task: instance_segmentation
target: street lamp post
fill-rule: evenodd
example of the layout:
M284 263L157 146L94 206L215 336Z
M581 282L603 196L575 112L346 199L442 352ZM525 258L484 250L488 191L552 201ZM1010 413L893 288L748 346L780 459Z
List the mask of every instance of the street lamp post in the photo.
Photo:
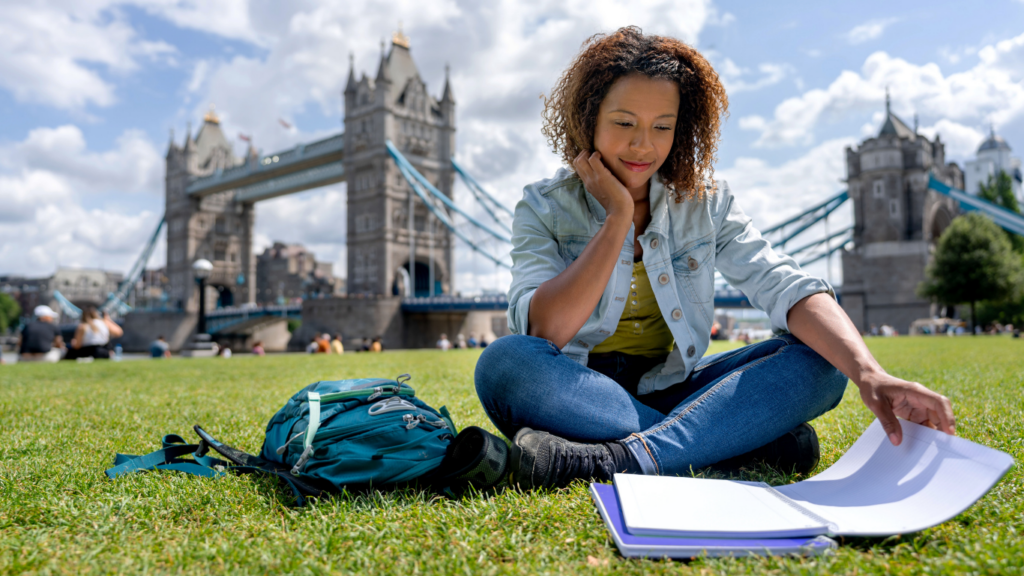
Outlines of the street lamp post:
M205 301L205 285L206 279L212 274L213 266L209 260L203 259L198 259L192 264L192 269L199 286L199 309L197 334L206 334Z

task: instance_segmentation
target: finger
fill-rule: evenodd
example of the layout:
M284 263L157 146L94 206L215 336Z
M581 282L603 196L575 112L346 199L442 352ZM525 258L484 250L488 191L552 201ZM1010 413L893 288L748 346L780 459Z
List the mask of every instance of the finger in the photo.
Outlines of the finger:
M600 152L595 151L589 158L588 161L591 167L598 176L605 177L610 176L611 174L608 168L604 164Z
M577 158L574 163L577 170L577 174L586 182L593 180L593 171L587 160L589 155L587 151L583 151Z
M887 398L883 397L877 402L872 410L879 420L891 443L895 446L900 446L902 439L902 430L898 419L894 413Z
M927 400L927 404L930 418L937 424L939 429L948 434L955 435L955 417L952 410L951 402L945 396L935 393L934 395L930 395Z

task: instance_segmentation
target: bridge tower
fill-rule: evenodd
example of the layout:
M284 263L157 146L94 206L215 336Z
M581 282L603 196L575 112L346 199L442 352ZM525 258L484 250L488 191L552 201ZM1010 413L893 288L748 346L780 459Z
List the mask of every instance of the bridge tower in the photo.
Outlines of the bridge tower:
M371 78L364 73L358 80L352 63L344 92L345 128L344 166L347 183L347 243L348 247L347 286L350 295L405 295L405 274L414 273L414 295L430 295L431 261L433 270L434 294L451 294L453 273L453 239L449 231L433 217L407 184L385 148L385 142L390 139L414 166L442 192L451 198L454 175L450 160L455 148L455 103L446 70L445 86L440 101L430 95L412 58L409 39L399 31L393 35L389 53L381 46L381 57L375 77ZM410 206L412 210L412 230L410 235ZM410 243L415 253L410 258Z
M234 156L232 145L221 130L219 120L211 106L198 133L193 139L190 127L181 147L171 138L166 158L165 210L167 225L167 275L170 282L169 302L190 313L198 310L198 298L191 266L196 259L205 258L214 263L214 270L207 283L207 308L212 309L215 303L224 306L255 302L255 258L252 252L252 235L254 212L252 203L235 203L235 191L230 190L198 198L185 193L189 180L242 164L243 160Z
M944 145L938 134L932 142L918 133L916 125L911 129L891 111L887 94L885 120L878 136L864 140L856 149L846 147L848 191L854 205L854 248L843 253L843 275L842 306L860 331L865 332L873 325L888 324L905 334L914 320L933 316L930 302L916 296L916 287L923 279L936 241L960 210L955 200L928 189L929 174L949 185L962 189L964 178L962 170L954 163L946 163Z

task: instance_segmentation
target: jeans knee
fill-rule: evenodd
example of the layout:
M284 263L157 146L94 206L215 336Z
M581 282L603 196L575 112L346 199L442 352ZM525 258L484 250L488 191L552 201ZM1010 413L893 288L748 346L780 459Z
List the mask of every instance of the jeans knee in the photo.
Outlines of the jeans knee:
M800 351L801 357L802 373L806 376L803 380L803 385L807 387L806 392L806 398L813 399L809 403L816 413L815 417L831 410L838 406L844 396L848 381L846 376L825 359L806 345L799 344L794 348Z
M546 342L538 338L519 335L509 335L496 340L484 350L476 365L474 378L476 390L479 398L486 408L491 401L500 401L507 396L510 386L515 386L516 374L524 365L530 365L528 357L536 353L537 341Z

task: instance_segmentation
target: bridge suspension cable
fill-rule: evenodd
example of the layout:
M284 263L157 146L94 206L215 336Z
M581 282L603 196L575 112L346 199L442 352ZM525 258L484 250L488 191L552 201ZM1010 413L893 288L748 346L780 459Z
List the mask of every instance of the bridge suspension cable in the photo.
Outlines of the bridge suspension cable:
M485 251L475 242L455 226L448 214L433 202L424 191L425 187L437 200L465 217L480 229L484 230L502 242L510 244L510 239L504 237L483 225L454 205L446 196L431 185L401 154L389 140L387 146L388 150L406 181L431 213L454 234L469 246L473 250L483 255L497 265L507 268L511 268L511 266Z
M998 225L1008 231L1024 237L1024 216L1014 213L1009 210L986 201L978 197L945 184L930 175L928 187L932 190L951 197L959 202L961 208L967 211L978 211L984 213Z
M427 190L450 209L460 214L477 227L498 239L506 243L511 244L511 238L495 231L464 211L456 205L445 195L438 190L423 176L408 161L397 149L389 139L386 144L389 153L396 162L399 167L403 168L403 175L406 175L407 181L411 178L417 181Z
M104 312L117 312L121 314L126 313L132 309L125 301L128 293L140 278L156 246L161 230L165 223L166 216L162 216L157 226L136 262L119 285L116 292L109 295L106 301L99 309Z
M814 206L783 222L761 231L762 236L768 236L777 232L782 236L775 244L780 247L784 247L786 243L818 222L824 219L849 199L848 191L843 191L819 204ZM787 231L786 228L792 225L796 225L795 229Z
M452 157L451 164L479 204L481 204L488 213L500 226L511 234L511 228L507 226L500 220L498 216L484 200L488 200L511 217L515 217L513 211L500 202L489 193L467 172Z

